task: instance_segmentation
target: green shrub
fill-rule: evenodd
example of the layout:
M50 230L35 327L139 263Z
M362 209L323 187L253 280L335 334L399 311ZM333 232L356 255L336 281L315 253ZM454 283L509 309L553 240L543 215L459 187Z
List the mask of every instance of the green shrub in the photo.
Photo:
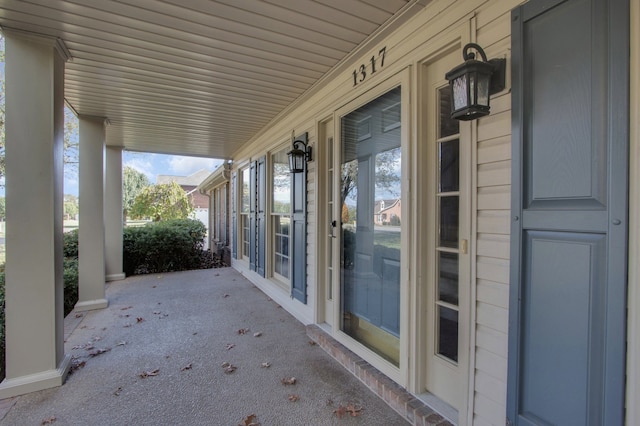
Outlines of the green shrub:
M71 231L65 232L63 236L64 240L63 254L65 258L78 258L78 234L79 230L76 229Z
M78 258L65 258L63 262L64 299L64 316L66 317L73 309L78 300Z
M202 263L202 257L206 228L200 221L191 219L175 219L154 223L149 223L142 227L129 227L124 229L123 242L123 268L126 275L198 269Z

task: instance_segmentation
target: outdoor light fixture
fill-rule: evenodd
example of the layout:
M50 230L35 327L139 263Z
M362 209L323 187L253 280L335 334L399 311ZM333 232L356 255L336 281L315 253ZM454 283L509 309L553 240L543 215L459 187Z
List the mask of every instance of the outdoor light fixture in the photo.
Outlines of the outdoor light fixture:
M308 137L307 131L296 139L295 135L295 131L292 131L292 143L293 149L288 152L289 168L291 173L297 173L304 172L306 163L312 160L312 147L307 145ZM302 149L299 148L301 144Z
M474 43L469 43L463 47L463 58L465 62L448 72L445 77L449 82L452 98L452 107L451 118L465 121L474 120L490 113L490 107L489 100L490 96L503 90L505 86L506 59L500 58L492 59L488 61L485 53L479 45ZM482 61L476 60L474 52L467 52L472 48L480 54Z

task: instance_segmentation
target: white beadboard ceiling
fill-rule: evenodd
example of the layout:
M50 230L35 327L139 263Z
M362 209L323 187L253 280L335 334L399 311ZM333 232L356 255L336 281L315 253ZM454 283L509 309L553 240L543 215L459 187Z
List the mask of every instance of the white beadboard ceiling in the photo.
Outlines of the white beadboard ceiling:
M234 152L316 84L318 80L348 63L349 54L362 44L369 43L401 24L426 4L429 0L0 0L0 26L7 29L17 29L59 38L69 50L72 59L66 64L65 99L78 113L108 118L107 143L131 150L222 158L230 158Z

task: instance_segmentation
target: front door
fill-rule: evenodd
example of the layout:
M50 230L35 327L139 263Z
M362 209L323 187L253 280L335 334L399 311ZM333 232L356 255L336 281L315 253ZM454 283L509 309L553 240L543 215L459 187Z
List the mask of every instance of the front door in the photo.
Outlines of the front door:
M627 242L628 82L629 5L627 0L532 0L512 13L513 80L513 141L511 277L508 388L508 418L512 423L524 425L622 425L624 420L625 346L625 310Z

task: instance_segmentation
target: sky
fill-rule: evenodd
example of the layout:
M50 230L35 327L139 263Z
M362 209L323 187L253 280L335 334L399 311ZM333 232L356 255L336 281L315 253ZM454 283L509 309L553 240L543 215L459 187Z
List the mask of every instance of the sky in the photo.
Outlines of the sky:
M156 183L157 175L166 175L187 176L203 169L213 172L223 161L215 159L148 153L143 153L123 151L123 168L129 166L146 175L152 183ZM65 175L64 186L64 193L78 196L79 192L77 173L71 173L67 172Z

